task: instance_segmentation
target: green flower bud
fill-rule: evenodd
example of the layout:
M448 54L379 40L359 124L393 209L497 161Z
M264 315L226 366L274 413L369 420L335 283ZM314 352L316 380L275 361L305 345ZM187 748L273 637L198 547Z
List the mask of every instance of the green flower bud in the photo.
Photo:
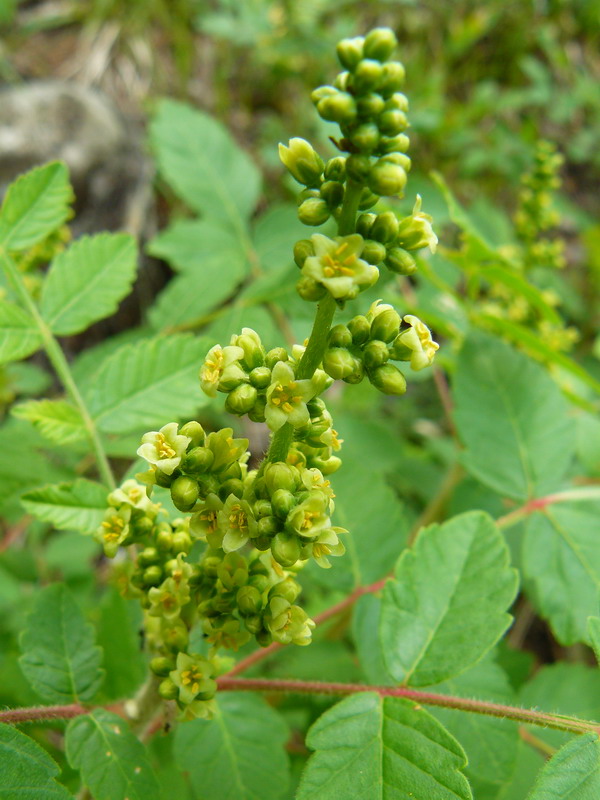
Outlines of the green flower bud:
M272 537L280 530L281 526L273 515L260 518L257 524L257 534L261 537ZM286 490L278 490L282 492Z
M219 497L223 500L225 500L232 494L239 498L242 498L244 491L244 484L242 480L238 478L230 478L224 482L219 489Z
M332 474L338 470L341 466L342 462L339 457L332 455L325 459L317 456L312 459L314 466L319 469L324 476Z
M393 30L382 27L371 30L364 39L363 51L365 58L374 59L383 62L389 59L397 45L397 40Z
M393 241L396 237L398 231L399 225L398 219L393 211L388 211L377 215L371 230L371 237L379 242L386 244Z
M328 160L325 165L324 174L325 179L329 181L344 181L346 174L346 159L342 156L336 156L338 157L333 157Z
M174 660L164 657L159 656L152 659L149 666L152 672L157 676L164 677L168 676L175 666Z
M296 199L297 206L300 206L305 200L313 198L320 198L320 192L318 188L312 189L305 189L299 192Z
M383 65L382 72L379 84L378 90L386 99L401 89L405 78L405 67L399 62L393 61Z
M249 616L244 618L244 624L247 630L254 635L261 631L262 627L262 615L255 615L253 616Z
M259 389L268 387L271 381L271 370L265 366L260 366L252 370L249 375L251 385Z
M327 291L323 285L312 278L308 276L302 276L296 284L296 288L300 297L304 300L310 302L316 302L323 298Z
M400 92L396 92L388 98L385 102L385 110L398 110L406 113L409 109L409 103L408 99L405 94Z
M248 585L253 586L258 592L262 594L271 584L270 578L266 575L260 574L250 576L248 581Z
M182 470L186 473L190 473L194 474L207 472L211 467L214 460L214 453L208 448L201 446L197 446L188 452L183 459L181 465Z
M158 692L161 697L166 700L174 700L178 697L179 689L170 677L166 677L160 684L158 688Z
M236 603L241 615L245 617L256 615L262 610L262 604L261 593L254 587L247 585L240 588L236 595Z
M255 548L260 551L266 551L270 549L272 538L271 536L258 536L252 539L252 543Z
M376 60L363 58L356 66L353 73L353 85L357 94L364 94L373 90L377 90L384 74L383 68L380 62Z
M172 535L173 535L171 530L161 529L155 536L155 541L157 549L162 552L169 551L172 546Z
M279 489L285 489L289 491L295 491L298 485L298 473L296 469L290 465L284 462L274 462L268 464L264 471L264 477L265 483L270 495L271 495Z
M380 160L371 169L368 180L368 185L371 191L376 194L382 196L395 196L401 194L407 182L407 176L405 171L401 166Z
M337 380L345 378L353 373L356 368L356 359L347 349L336 347L334 348L329 348L325 353L323 357L323 369L333 378Z
M241 367L239 363L232 363L224 369L220 378L217 389L221 392L227 393L238 387L239 385L248 381L248 376L245 370Z
M346 92L337 91L335 95L328 95L317 102L317 110L320 116L325 120L340 123L346 123L352 121L356 116L356 104L352 95Z
M388 308L375 316L371 324L371 339L380 340L386 343L390 342L398 336L401 320L400 315L392 308Z
M199 496L199 489L197 481L187 476L180 476L171 484L171 497L174 504L177 509L184 512L190 511L194 506Z
M259 499L254 503L253 507L253 511L255 518L259 519L263 517L268 516L272 514L272 509L270 501L265 499Z
M408 149L410 145L410 139L406 134L401 133L394 137L388 137L382 136L380 143L379 152L386 154L390 154L396 152L400 152L405 153Z
M291 491L281 488L283 489L278 489L273 493L271 501L273 512L277 518L284 520L297 503L297 499Z
M258 395L257 389L252 385L243 383L228 394L225 404L226 410L238 416L242 416L250 411L256 402Z
M343 184L337 181L325 181L320 188L320 195L327 203L330 208L334 208L338 205L342 203L344 195L344 188Z
M410 275L417 271L417 266L414 257L403 248L395 247L388 250L386 258L384 263L392 272L403 275Z
M362 256L369 264L377 265L381 263L386 256L386 247L381 243L371 239L365 240Z
M393 364L388 363L379 367L369 374L369 378L373 386L383 393L393 395L400 395L406 393L406 381L400 370Z
M346 170L348 177L359 183L364 183L367 181L371 168L371 160L368 155L360 154L351 154L346 161Z
M367 343L363 349L363 359L365 366L369 372L380 366L385 364L389 359L389 353L387 344L380 340L372 340Z
M175 554L183 553L187 554L191 549L192 545L192 541L188 533L184 531L180 531L173 534L172 543L172 552Z
M265 361L267 367L272 370L276 363L280 361L287 361L289 357L287 351L282 347L277 347L272 349L267 353Z
M298 267L302 268L303 264L307 257L314 256L314 248L311 240L308 239L298 240L294 246L293 254L294 256L294 260Z
M381 160L385 162L395 163L402 167L407 173L410 171L412 164L411 160L405 153L393 152L382 156Z
M363 211L368 209L374 206L380 199L379 195L371 192L370 189L364 188L358 206L359 210Z
M334 80L333 84L335 88L343 92L347 91L349 86L350 73L348 71L344 71L339 73Z
M324 166L323 160L321 158L307 141L301 138L294 138L289 141L289 147L279 144L279 155L281 160L293 177L300 183L310 187L319 185Z
M386 110L378 117L378 125L380 132L388 136L395 136L403 132L408 126L408 120L405 113L399 110Z
M156 564L161 560L160 555L156 547L147 547L139 553L137 558L137 562L140 567L145 567Z
M289 534L285 532L280 532L275 536L271 542L271 552L273 557L276 562L285 568L291 567L300 559L301 545L297 537L293 534Z
M357 357L354 364L354 371L343 379L344 382L353 385L360 383L363 379L365 374L364 365L362 359Z
M301 592L301 587L293 578L289 577L271 587L268 596L269 600L276 596L285 598L291 605L295 601Z
M332 96L337 94L338 92L335 87L329 85L325 85L315 89L311 93L311 100L315 105L321 100L326 97Z
M326 201L321 198L310 198L303 201L298 210L298 217L303 224L310 226L318 226L324 224L329 218L331 212Z
M352 342L357 345L362 344L368 340L370 335L370 324L366 317L361 315L357 315L348 322L348 329L350 330L352 337Z
M154 474L154 481L159 487L164 488L169 488L175 477L180 474L178 469L174 470L174 472L170 474L166 474L159 468L157 468Z
M338 58L342 66L346 69L352 71L362 58L363 54L363 37L356 37L341 40L336 47Z
M265 630L261 630L256 633L255 637L257 644L262 647L267 647L271 644L273 640L272 636L270 632Z
M339 324L331 328L328 338L329 347L349 347L352 343L352 336L347 326Z
M433 341L430 330L420 319L413 315L405 315L404 322L410 326L403 329L395 340L392 349L392 355L396 360L410 361L413 370L418 371L432 364L436 352L439 348L438 344Z
M179 430L179 434L187 437L191 440L188 446L194 447L204 443L205 433L200 423L196 421L190 421L182 426Z
M375 118L385 110L385 102L381 95L373 93L361 96L357 100L357 108L359 116Z
M144 587L158 586L163 581L163 571L161 567L157 565L147 567L144 571L142 582Z
M363 153L370 153L377 149L379 143L380 135L378 126L372 122L367 122L358 126L353 132L350 137L352 144Z
M244 327L240 335L232 336L231 345L242 348L243 354L241 361L244 367L249 371L264 364L265 351L259 336L252 328Z
M254 422L261 423L265 421L265 417L266 397L263 395L259 395L253 408L248 412L248 416L250 420Z
M356 232L360 234L365 239L371 238L371 229L378 215L371 213L366 213L359 216L356 223Z
M417 250L425 247L429 247L431 252L435 252L438 241L437 237L433 231L432 224L432 217L421 211L422 201L420 195L418 195L411 215L400 221L398 233L398 244L407 250Z

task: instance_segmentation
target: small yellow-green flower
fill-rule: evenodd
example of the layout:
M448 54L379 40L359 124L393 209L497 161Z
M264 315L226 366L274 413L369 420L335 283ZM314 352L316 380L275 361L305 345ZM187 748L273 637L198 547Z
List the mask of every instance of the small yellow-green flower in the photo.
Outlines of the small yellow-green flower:
M275 641L284 644L308 645L311 641L312 630L315 626L314 621L308 617L305 611L297 605L292 605L284 597L276 596L269 601L269 606L264 618L265 624Z
M308 539L316 538L321 532L330 526L331 522L328 514L329 506L329 498L323 493L319 491L312 491L307 499L295 506L286 518L286 528L290 533L294 533L303 538Z
M197 700L204 701L211 700L216 693L217 687L214 677L214 668L210 661L198 654L188 654L181 652L177 654L176 669L170 672L169 676L179 690L178 699L181 704L188 706Z
M171 475L180 463L188 445L191 441L190 437L178 435L178 425L175 421L164 426L160 430L147 433L142 437L142 444L136 452L150 464L154 465L167 475Z
M272 370L271 382L266 394L265 420L269 428L273 431L279 430L287 421L295 428L300 427L308 423L311 417L306 404L317 392L312 380L296 380L292 366L288 363L279 361Z
M225 372L231 367L237 372L238 370L242 379L246 376L237 363L243 358L244 352L241 347L233 346L227 346L223 348L218 344L210 349L200 370L201 389L210 397L215 397Z
M413 315L407 315L402 319L411 326L400 333L393 343L393 357L399 360L410 361L412 369L417 371L431 365L439 345L432 339L430 330L419 318Z
M231 494L227 499L218 514L219 529L224 532L221 546L227 554L241 548L256 532L257 525L249 503Z
M248 460L246 456L249 440L244 438L237 439L233 437L233 428L225 428L218 431L210 433L206 438L206 447L210 449L214 455L214 459L210 469L210 473L217 473L228 468L236 461L241 460L241 461Z
M193 536L206 541L213 547L220 547L222 536L219 532L218 512L223 508L223 503L215 493L209 493L206 498L202 509L193 514L190 524L190 530Z
M151 502L147 495L145 486L132 479L128 479L118 488L109 494L108 499L109 505L116 507L123 505L128 505L136 509L143 511L150 516L156 516L160 508L160 506Z
M129 523L130 521L132 510L131 506L123 506L117 510L113 508L109 508L105 514L105 518L95 533L95 537L103 546L105 555L111 559L115 556L120 546L128 536L130 529Z
M359 258L364 246L364 239L358 234L352 234L348 236L331 239L321 234L315 234L311 237L316 255L307 257L302 268L302 274L325 286L333 297L339 300L351 299L361 291L373 285L380 275L376 267Z
M428 247L433 254L437 248L438 239L432 228L432 224L433 218L429 215L421 212L422 200L418 194L411 215L400 221L397 237L397 244L404 249L410 251L417 250Z
M189 587L186 581L181 581L177 582L173 577L169 577L158 587L154 587L149 590L148 595L151 605L149 613L153 616L161 616L167 619L172 620L179 616L182 606L186 605L190 599L190 594Z
M312 556L318 565L323 568L330 568L331 564L328 559L328 556L342 556L345 552L345 545L338 539L339 534L347 533L347 530L339 527L332 527L322 531L315 540L305 545L302 552L302 557L305 558Z

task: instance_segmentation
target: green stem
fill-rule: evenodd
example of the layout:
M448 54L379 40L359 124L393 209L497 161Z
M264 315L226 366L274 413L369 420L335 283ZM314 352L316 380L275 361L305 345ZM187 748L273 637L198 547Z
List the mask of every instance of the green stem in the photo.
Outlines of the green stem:
M4 268L19 298L34 320L42 338L44 348L53 367L63 386L80 412L96 459L99 473L104 483L113 490L116 485L115 480L96 427L75 382L68 363L58 342L42 317L35 303L27 290L17 266L8 254L0 252Z
M349 235L355 232L356 226L356 217L361 196L363 189L362 185L348 179L341 211L338 221L338 235L343 236Z
M595 487L579 487L558 492L539 498L535 498L529 501L522 506L496 520L496 524L501 528L507 528L518 523L533 513L543 511L548 506L556 503L592 500L596 500L600 499L600 487Z
M296 378L301 379L310 379L322 360L326 347L329 332L336 308L336 302L332 295L327 293L317 306L317 311L308 343L305 351L299 363Z

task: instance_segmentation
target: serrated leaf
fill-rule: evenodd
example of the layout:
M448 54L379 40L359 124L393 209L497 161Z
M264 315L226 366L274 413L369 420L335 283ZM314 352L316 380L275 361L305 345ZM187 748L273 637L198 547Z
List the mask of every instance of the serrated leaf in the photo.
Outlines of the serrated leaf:
M95 643L94 627L87 623L74 599L64 584L53 584L39 591L34 599L33 606L20 640L22 654L19 661L22 670L36 692L46 700L55 703L65 703L87 701L93 697L102 682L104 674L100 666L102 659L102 651Z
M90 714L78 717L70 721L66 731L66 751L68 760L72 767L80 770L84 784L89 788L95 800L160 800L160 787L150 765L145 747L129 729L126 722L120 717L103 709L97 709Z
M522 567L532 600L541 615L548 620L558 640L565 645L589 641L586 628L587 617L598 613L598 601L600 593L600 550L598 546L598 522L600 511L600 502L579 502L558 504L531 515L527 523L522 552Z
M6 800L67 800L72 797L65 787L57 783L55 779L60 771L58 766L42 748L27 736L12 726L0 723L0 796Z
M53 332L58 335L71 335L81 332L94 322L110 315L116 311L119 303L129 292L135 276L137 261L137 250L135 240L128 234L101 233L93 236L85 236L75 242L67 249L55 256L43 285L40 307L41 314Z
M163 99L150 126L150 141L158 161L160 172L173 189L191 208L201 213L221 219L231 228L238 231L245 227L245 222L255 208L260 192L260 174L249 156L237 145L223 126L210 116L185 104Z
M596 800L600 795L600 742L596 734L588 733L571 741L547 762L541 771L534 787L526 800L587 800Z
M298 800L340 800L394 800L405 797L414 800L466 800L472 797L468 783L461 771L466 765L466 757L459 743L423 708L401 698L383 698L373 693L359 693L344 700L323 714L307 733L307 746L316 751L307 764L296 796Z
M542 495L556 488L568 468L574 453L574 427L569 415L569 405L543 368L506 344L488 335L477 333L467 339L459 356L454 382L455 420L459 435L466 449L463 462L473 476L502 495L521 500Z
M477 662L498 640L508 627L512 619L507 611L515 597L518 585L516 572L509 565L509 552L504 539L489 516L483 512L474 511L460 515L442 525L431 526L421 531L413 548L400 557L395 572L395 579L386 584L383 596L380 629L386 667L397 682L414 686L427 686L456 676Z
M84 422L78 409L65 400L32 400L13 407L11 411L15 417L28 420L48 439L58 444L64 444L79 440L87 436Z
M41 347L41 337L34 321L26 312L13 303L0 298L0 364L22 359L30 355Z
M100 605L100 617L98 623L98 641L104 652L104 665L107 673L102 688L102 694L111 700L115 700L133 696L143 681L147 670L147 660L144 655L140 642L141 612L135 600L126 600L114 587L110 587L104 596Z
M172 223L149 242L147 248L148 254L167 261L175 271L183 273L193 273L200 277L205 271L206 263L232 261L240 272L244 272L247 261L246 250L248 242L236 232L217 220L180 219Z
M100 429L109 433L125 433L164 425L166 421L192 415L196 409L209 401L199 390L198 371L211 344L207 339L173 334L167 338L145 340L132 345L126 345L110 356L93 376L87 393L89 410Z
M70 214L70 204L73 198L66 165L60 162L53 162L33 169L20 177L9 186L0 210L0 246L7 251L17 251L26 249L41 241L66 221Z
M92 534L101 523L106 510L107 498L107 489L100 484L84 479L77 479L76 481L50 485L29 491L21 496L21 500L26 510L42 521L51 523L59 530L77 530L87 534Z
M180 768L188 772L197 800L271 800L279 800L286 792L289 781L289 768L287 755L284 748L288 737L288 730L282 718L259 696L246 692L219 693L216 718L209 722L198 720L179 726L175 733L176 758Z

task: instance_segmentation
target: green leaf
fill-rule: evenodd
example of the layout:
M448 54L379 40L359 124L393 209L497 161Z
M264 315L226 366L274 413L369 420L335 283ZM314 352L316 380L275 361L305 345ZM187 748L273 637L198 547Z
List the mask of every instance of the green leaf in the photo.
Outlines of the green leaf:
M38 329L33 319L24 311L16 305L0 298L0 364L22 359L37 351L41 346L41 337Z
M58 530L77 530L87 534L94 532L101 523L106 510L107 498L107 489L100 484L84 479L78 479L73 482L49 485L30 491L22 495L21 500L26 510L42 521L52 523Z
M151 339L124 346L102 363L99 369L93 376L87 393L89 409L95 421L103 431L111 433L125 433L164 425L167 421L191 415L209 400L200 392L197 373L211 344L204 338L179 335L173 335L166 338Z
M288 759L284 748L289 732L282 718L257 695L239 692L219 693L216 718L209 722L199 720L180 725L176 731L176 758L181 769L188 772L198 800L277 800L285 794L289 781Z
M18 178L7 190L0 212L0 247L8 251L17 251L26 249L41 241L66 221L70 215L70 204L73 198L66 165L60 162L52 162L43 166L35 168Z
M507 612L517 592L517 574L509 565L509 552L504 539L489 516L483 512L474 511L460 515L442 525L433 525L421 531L412 550L405 551L398 561L394 580L387 583L384 590L380 629L387 668L397 682L414 686L426 686L454 677L478 661L498 640L509 626L512 618Z
M260 174L248 155L237 145L223 126L210 116L187 105L175 101L163 100L150 126L150 141L157 158L161 174L177 194L195 211L218 218L233 230L242 231L245 227L245 222L255 208L260 192Z
M141 648L140 636L141 622L141 612L136 601L124 599L114 587L109 587L100 604L100 617L98 623L98 641L104 652L104 663L106 675L102 688L102 694L111 700L115 700L132 696L141 684L147 671L147 660Z
M82 439L87 435L84 422L78 409L65 400L32 400L13 407L11 411L15 417L28 420L38 429L43 436L58 444L65 444Z
M247 242L234 231L218 220L179 219L175 221L151 240L147 247L148 254L167 261L174 271L185 273L193 273L200 277L205 273L207 264L232 261L240 273L245 272L247 263L246 250Z
M56 782L55 777L60 771L58 766L42 748L27 736L11 726L0 723L0 796L6 800L67 800L72 797L65 787Z
M100 666L102 659L102 650L95 645L95 635L93 627L86 622L74 599L64 584L53 584L39 591L35 597L33 606L20 640L22 655L19 661L23 672L35 690L44 699L54 703L65 703L87 701L93 697L101 684L104 674Z
M600 549L598 545L598 521L600 510L600 502L577 502L556 504L532 515L527 522L522 552L522 567L531 599L542 616L548 620L558 640L565 645L589 641L586 625L588 616L597 614L600 591Z
M66 731L66 751L68 760L72 767L80 770L84 784L89 788L95 800L160 800L160 790L158 782L151 768L145 747L131 731L121 717L102 709L96 709L91 714L74 718L69 724Z
M600 617L588 617L587 632L588 630L588 639L594 651L595 656L598 663L600 666Z
M253 235L254 245L260 264L260 268L265 272L274 272L294 264L293 255L293 247L298 240L307 237L306 227L299 221L296 206L290 204L271 207L256 220L253 227Z
M596 800L600 795L600 742L596 734L588 733L571 741L549 760L543 768L533 789L526 800L587 800Z
M502 495L521 500L542 495L556 488L571 462L574 451L574 427L569 415L569 406L557 387L540 366L495 338L479 333L468 338L459 356L454 383L455 421L459 435L466 448L464 463L473 476Z
M71 335L81 332L94 322L110 315L116 311L119 303L129 292L135 277L137 262L137 250L135 240L128 234L101 233L94 236L84 236L58 255L52 263L43 286L40 307L41 314L53 332L58 335Z
M394 800L404 798L415 800L467 800L472 797L466 778L460 771L466 764L465 754L458 742L422 707L400 698L383 698L373 693L359 693L344 700L323 714L309 731L306 742L316 753L310 758L300 784L296 800Z

